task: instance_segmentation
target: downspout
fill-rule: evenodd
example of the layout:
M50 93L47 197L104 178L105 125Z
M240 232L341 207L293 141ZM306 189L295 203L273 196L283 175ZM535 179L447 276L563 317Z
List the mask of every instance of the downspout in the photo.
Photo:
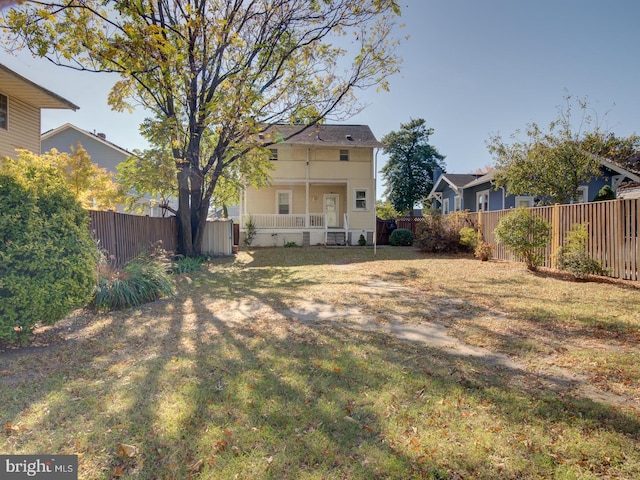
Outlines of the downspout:
M375 208L377 196L376 190L377 184L377 157L380 149L376 149L375 151L373 169L372 175L373 181L373 201L372 205L373 215L373 227L374 225L373 234L374 256L378 255L377 254L377 221L376 208Z

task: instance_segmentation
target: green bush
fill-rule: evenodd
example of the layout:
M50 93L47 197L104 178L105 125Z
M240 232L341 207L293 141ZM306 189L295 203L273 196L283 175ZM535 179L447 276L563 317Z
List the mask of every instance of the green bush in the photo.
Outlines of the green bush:
M543 257L538 250L545 248L549 241L550 235L551 225L541 217L537 215L527 208L519 208L501 218L494 232L498 243L503 244L519 258L525 262L528 269L532 271L536 271L538 266L542 263Z
M462 227L459 232L459 243L470 251L474 251L478 245L478 232L474 228L470 227Z
M97 310L105 311L120 310L139 306L166 296L174 295L173 280L166 267L165 263L159 259L140 255L120 269L115 269L103 260L100 266L98 283L92 305Z
M414 238L413 234L410 230L406 229L399 228L392 232L389 238L389 244L393 246L412 246Z
M421 251L429 253L456 253L462 250L461 237L461 231L469 225L468 216L466 212L457 212L444 216L439 213L435 212L428 215L417 225L416 238L416 244Z
M25 344L37 322L51 325L62 319L74 309L86 305L90 299L96 279L97 248L88 228L88 214L81 207L55 168L44 164L7 163L0 163L0 340L10 342L18 340Z
M363 234L362 234L359 236L358 243L361 246L366 246L367 242Z
M587 250L588 234L587 227L583 224L579 224L567 233L567 238L564 245L558 250L558 267L573 274L575 278L584 278L588 275L606 275L607 271L603 267L601 262L590 257Z

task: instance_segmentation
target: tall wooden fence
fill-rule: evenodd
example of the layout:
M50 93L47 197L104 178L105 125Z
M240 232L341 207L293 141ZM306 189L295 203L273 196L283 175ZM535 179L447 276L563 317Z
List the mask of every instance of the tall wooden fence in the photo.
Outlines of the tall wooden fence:
M133 215L107 211L90 211L90 228L100 247L107 251L117 265L122 265L153 245L161 242L162 248L168 251L175 251L177 247L177 221L175 217L153 217ZM203 239L202 252L214 255L231 255L234 249L235 239L233 221L229 219L218 219L207 222Z
M175 217L153 217L132 215L108 211L92 211L90 213L90 227L96 240L98 241L99 247L107 251L117 264L122 265L153 244L162 241L162 248L168 251L175 251L177 244L177 222Z
M542 252L545 267L556 268L556 253L565 242L568 232L579 224L586 224L589 235L587 249L591 258L599 260L612 277L631 280L640 281L640 241L639 237L640 225L640 199L621 199L608 201L532 208L532 211L543 218L552 225L552 240ZM469 214L481 230L484 240L495 247L494 258L511 261L517 259L502 245L498 245L495 238L494 231L500 219L512 210L497 211Z

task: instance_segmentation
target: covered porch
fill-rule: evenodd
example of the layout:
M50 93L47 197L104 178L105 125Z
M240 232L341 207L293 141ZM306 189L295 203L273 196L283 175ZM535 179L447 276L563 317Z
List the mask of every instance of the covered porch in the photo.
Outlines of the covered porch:
M307 182L281 181L261 190L248 189L245 193L239 221L241 232L246 233L248 221L256 231L256 245L277 245L293 241L300 245L333 244L343 244L347 243L349 225L347 187L348 181L311 181Z

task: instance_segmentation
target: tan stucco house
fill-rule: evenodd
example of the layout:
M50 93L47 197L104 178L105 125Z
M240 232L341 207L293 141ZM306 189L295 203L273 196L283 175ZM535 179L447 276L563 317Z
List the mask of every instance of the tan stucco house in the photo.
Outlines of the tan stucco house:
M367 125L319 125L307 128L293 125L272 125L260 136L266 142L277 141L269 147L274 168L271 186L259 189L247 187L242 196L239 221L242 239L246 238L248 222L255 226L255 235L251 246L281 246L293 242L300 246L315 245L357 245L361 234L368 244L373 244L376 221L375 214L375 152L382 147Z
M66 109L77 110L79 107L60 96L29 80L0 63L0 157L4 156L13 158L17 157L16 149L24 149L36 153L40 153L41 116L41 109Z

